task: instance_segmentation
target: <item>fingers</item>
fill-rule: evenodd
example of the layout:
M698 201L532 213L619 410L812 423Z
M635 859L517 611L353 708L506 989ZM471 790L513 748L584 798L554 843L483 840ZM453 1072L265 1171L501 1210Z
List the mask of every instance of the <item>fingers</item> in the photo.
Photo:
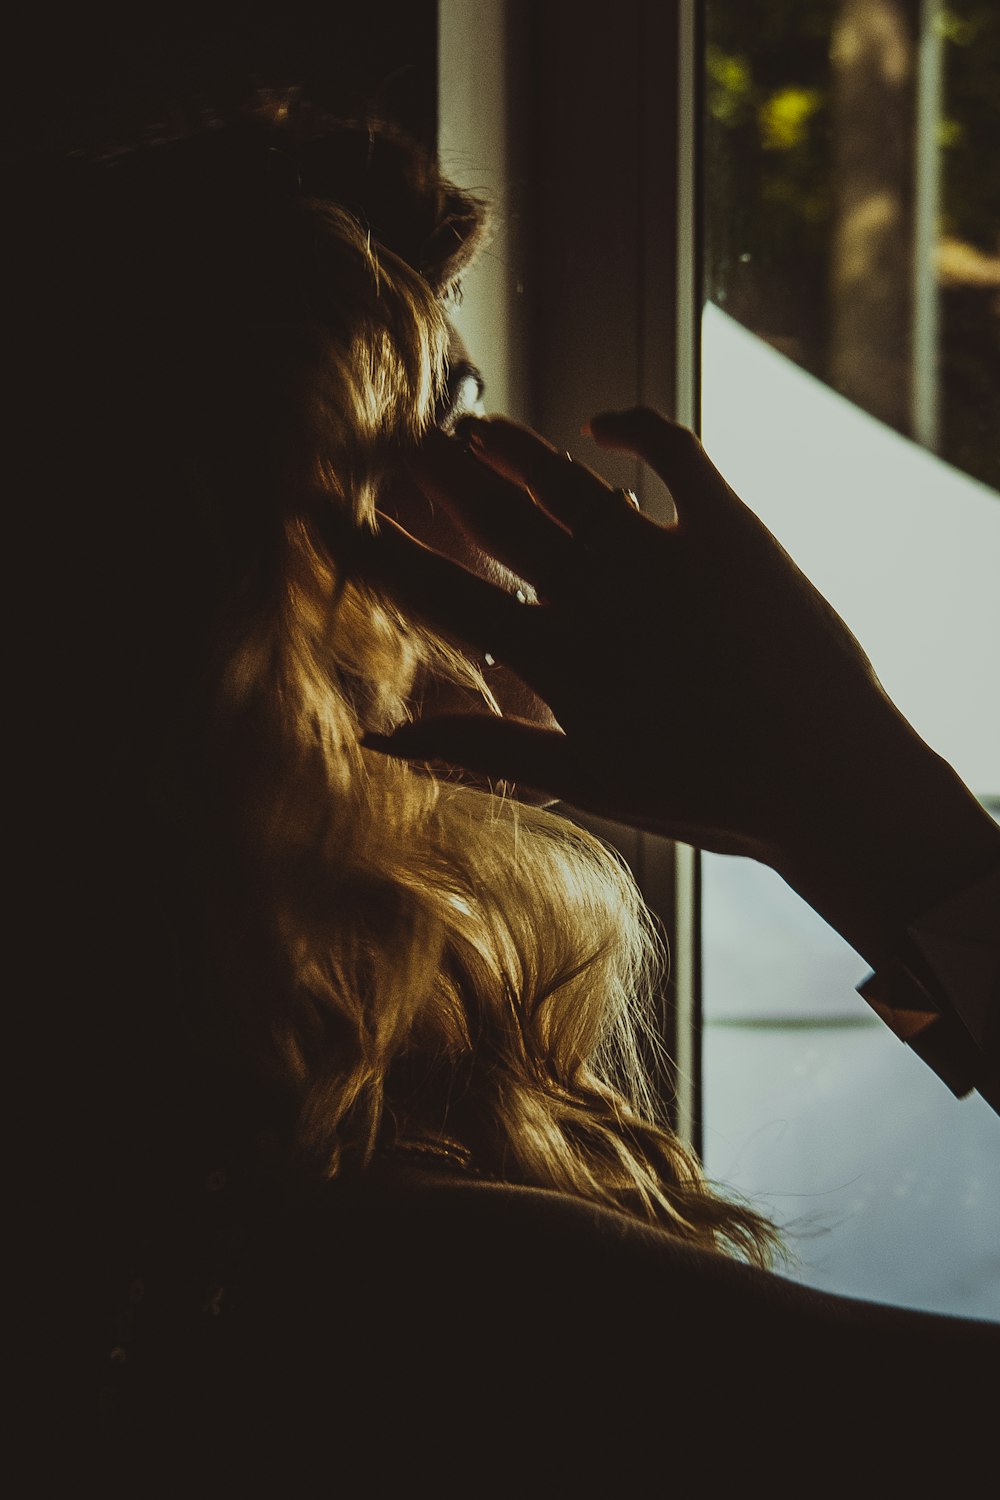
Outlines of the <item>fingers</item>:
M517 671L532 655L531 638L538 607L522 604L511 594L420 543L388 517L380 516L378 533L355 531L351 545L352 572L363 580L384 588L402 607L436 628L495 655ZM343 539L339 532L332 540L334 549L343 552Z
M521 487L511 483L465 451L462 445L431 429L408 468L422 492L444 508L455 522L485 551L537 587L544 596L551 597L574 569L574 546L568 533L541 510Z
M438 716L403 724L389 736L366 734L361 742L365 748L412 761L443 761L494 781L507 781L559 799L572 798L571 765L566 737L558 731L546 730L507 718L495 718L477 714Z
M614 493L599 476L582 464L574 462L569 454L556 448L532 430L501 418L466 420L461 427L473 451L492 467L530 492L551 515L571 528L581 512L589 509L596 497L611 499Z
M616 451L624 451L638 456L662 479L670 491L682 520L687 516L693 519L718 513L721 508L731 506L736 498L705 452L698 438L691 430L648 408L639 407L619 412L603 413L592 418L586 429L599 446Z
M627 492L611 488L599 475L524 426L496 417L488 419L465 419L461 429L475 454L491 467L529 491L541 507L571 531L575 539L587 545L613 543L616 529L627 535L642 522Z

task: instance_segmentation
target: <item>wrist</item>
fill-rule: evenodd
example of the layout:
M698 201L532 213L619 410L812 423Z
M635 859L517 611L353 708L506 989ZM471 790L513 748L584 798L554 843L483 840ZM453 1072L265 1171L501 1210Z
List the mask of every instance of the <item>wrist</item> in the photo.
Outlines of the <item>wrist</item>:
M1000 865L1000 830L948 763L935 754L898 715L895 722L880 728L879 736L856 740L840 759L841 778L802 815L773 864L776 869L875 969L900 953L908 926L939 903Z

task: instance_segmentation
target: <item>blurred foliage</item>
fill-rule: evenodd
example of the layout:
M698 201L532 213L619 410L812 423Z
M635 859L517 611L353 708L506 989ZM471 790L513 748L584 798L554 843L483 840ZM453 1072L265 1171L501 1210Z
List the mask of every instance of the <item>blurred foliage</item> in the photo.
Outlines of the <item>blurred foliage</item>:
M822 90L791 87L779 90L764 101L759 111L759 117L762 147L766 150L790 151L804 144L807 136L810 119L821 108L825 101Z
M829 37L836 0L772 0L765 6L747 5L737 0L710 0L707 6L705 74L706 176L712 188L707 218L707 295L743 323L772 340L817 375L823 373L827 247L832 208L829 162Z
M995 256L1000 252L1000 7L995 0L953 0L942 12L941 29L945 39L946 98L943 123L945 156L943 188L944 230Z
M768 4L747 4L742 0L707 0L704 111L707 184L705 295L820 378L827 378L833 214L830 41L843 0L768 0ZM945 101L937 137L942 156L941 234L995 260L1000 256L1000 4L995 0L948 0L937 21L944 47ZM941 360L943 452L951 461L996 485L998 472L994 423L1000 402L1000 289L952 279L942 292ZM906 0L906 11L915 38L919 3Z

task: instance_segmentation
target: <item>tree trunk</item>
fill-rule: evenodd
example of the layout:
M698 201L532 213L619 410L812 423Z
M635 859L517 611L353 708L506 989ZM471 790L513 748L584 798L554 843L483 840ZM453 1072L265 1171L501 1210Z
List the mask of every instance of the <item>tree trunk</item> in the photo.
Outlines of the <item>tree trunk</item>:
M831 50L834 144L835 206L831 285L830 384L861 407L901 431L909 431L913 302L913 199L917 7L913 0L841 0L833 31Z

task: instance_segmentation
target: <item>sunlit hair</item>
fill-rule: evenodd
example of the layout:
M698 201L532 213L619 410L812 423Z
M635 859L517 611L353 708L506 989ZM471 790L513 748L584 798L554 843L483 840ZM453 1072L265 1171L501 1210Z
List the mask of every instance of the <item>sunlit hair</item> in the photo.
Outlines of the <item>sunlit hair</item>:
M125 345L135 353L128 380L102 366L128 416L113 424L115 459L105 459L106 541L120 560L127 525L137 540L128 565L111 569L91 607L112 666L94 692L114 723L116 786L143 807L142 838L131 833L135 802L121 810L121 864L150 872L134 908L157 910L138 931L159 930L185 1032L205 1053L227 1054L288 1109L295 1171L314 1181L364 1169L381 1151L440 1146L499 1179L566 1192L662 1225L688 1242L766 1261L775 1239L767 1222L708 1186L696 1158L661 1121L646 1070L663 951L634 881L616 856L565 818L362 749L359 736L419 712L419 685L429 671L468 688L470 710L491 711L492 699L473 659L402 612L353 566L351 532L377 526L376 501L386 474L433 420L447 370L446 300L484 232L482 207L445 184L424 156L388 131L337 130L274 102L258 119L104 162L98 209L80 209L118 365ZM324 510L345 544L330 551ZM116 685L131 673L127 703ZM147 1003L139 985L127 1005Z

